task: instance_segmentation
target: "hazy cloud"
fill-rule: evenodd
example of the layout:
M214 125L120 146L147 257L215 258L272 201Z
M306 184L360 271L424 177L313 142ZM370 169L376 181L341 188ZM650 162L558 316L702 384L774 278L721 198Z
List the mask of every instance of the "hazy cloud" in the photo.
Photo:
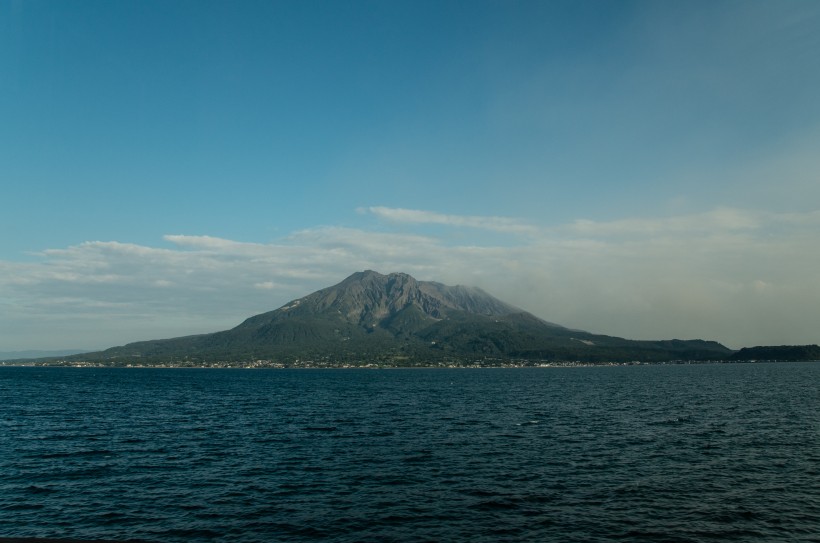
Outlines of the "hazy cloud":
M680 234L688 236L712 232L730 232L755 229L760 227L763 223L765 218L763 214L757 213L751 211L728 208L719 208L706 213L654 219L648 218L632 218L606 222L599 222L588 220L577 220L570 227L571 231L581 235L604 236L617 236L676 235Z

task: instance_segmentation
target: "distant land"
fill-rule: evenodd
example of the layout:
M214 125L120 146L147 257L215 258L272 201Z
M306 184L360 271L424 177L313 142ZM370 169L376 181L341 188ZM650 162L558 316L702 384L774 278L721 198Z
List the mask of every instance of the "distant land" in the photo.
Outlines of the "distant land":
M64 350L34 350L12 351L0 351L0 361L16 360L23 359L32 359L67 356L86 352L89 350L73 349L68 349Z
M786 345L781 346L762 346L746 348L741 349L730 356L730 360L738 361L761 360L801 361L810 360L820 360L820 346L816 345L791 346Z
M663 363L675 361L742 361L768 359L787 360L820 359L820 349L816 346L759 347L734 351L719 343L697 339L642 341L599 335L550 323L494 297L479 288L418 281L406 273L380 274L372 270L354 273L340 283L292 301L275 310L251 317L231 330L201 335L138 342L97 352L54 356L39 362L57 365L263 367L335 367L366 366L389 367L603 364L608 363Z

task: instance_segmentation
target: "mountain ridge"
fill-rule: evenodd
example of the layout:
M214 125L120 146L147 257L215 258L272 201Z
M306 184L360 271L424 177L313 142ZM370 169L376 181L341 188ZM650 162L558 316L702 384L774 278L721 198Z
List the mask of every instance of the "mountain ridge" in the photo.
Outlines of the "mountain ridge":
M571 329L546 321L492 296L479 288L459 285L449 286L433 281L419 281L405 273L397 272L384 275L370 269L350 275L339 283L293 300L274 310L249 317L232 329L208 334L138 342L98 352L69 357L74 360L104 361L114 364L196 361L202 362L265 360L272 364L291 365L306 360L322 361L324 365L356 365L376 362L397 365L439 365L444 362L459 364L503 360L608 362L657 362L682 359L722 359L734 352L717 342L693 340L636 341Z

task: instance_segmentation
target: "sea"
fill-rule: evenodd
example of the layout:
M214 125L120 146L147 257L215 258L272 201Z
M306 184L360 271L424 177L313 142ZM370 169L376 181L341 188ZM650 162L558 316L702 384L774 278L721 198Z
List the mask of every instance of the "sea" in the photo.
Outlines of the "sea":
M484 369L123 369L0 367L0 537L169 542L213 541L248 542L287 541L360 542L471 541L820 542L820 363L754 363L740 364Z

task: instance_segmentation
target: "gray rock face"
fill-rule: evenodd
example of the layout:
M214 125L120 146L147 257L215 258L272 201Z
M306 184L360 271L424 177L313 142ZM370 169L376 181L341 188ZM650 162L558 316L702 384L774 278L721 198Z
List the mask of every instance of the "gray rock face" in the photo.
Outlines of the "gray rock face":
M276 311L266 314L272 317L278 312L288 312L299 316L333 313L341 314L349 322L368 325L377 324L412 306L420 310L422 314L434 320L444 318L449 309L490 316L524 312L495 298L478 288L459 286L447 286L439 283L418 281L406 273L394 273L383 275L374 271L356 272L337 285L323 289L303 298L292 301Z

